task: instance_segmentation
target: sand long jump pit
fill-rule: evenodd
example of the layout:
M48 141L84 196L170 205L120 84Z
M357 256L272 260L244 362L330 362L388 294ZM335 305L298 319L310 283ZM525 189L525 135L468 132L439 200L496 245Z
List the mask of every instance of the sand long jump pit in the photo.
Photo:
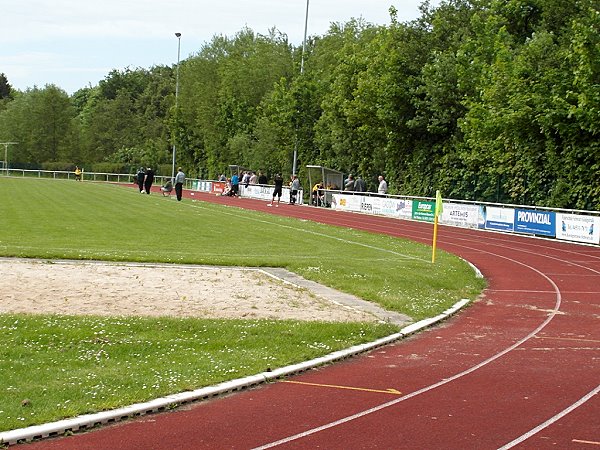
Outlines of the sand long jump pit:
M293 281L304 279L282 269L260 269L183 265L122 263L15 259L0 259L0 293L0 313L19 313L118 316L153 316L256 319L287 319L311 321L345 321L370 322L389 319L371 304L345 303L327 297L335 297L337 292L328 288L325 294L312 281L305 287Z

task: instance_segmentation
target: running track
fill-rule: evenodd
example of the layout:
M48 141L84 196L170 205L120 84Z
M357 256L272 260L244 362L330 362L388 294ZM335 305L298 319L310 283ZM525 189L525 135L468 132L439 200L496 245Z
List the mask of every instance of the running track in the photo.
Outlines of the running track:
M26 449L269 449L573 449L600 450L600 248L447 227L440 227L437 246L469 260L481 270L490 283L484 297L443 325L353 359L251 390L181 408L170 413L156 414L73 436L23 445ZM431 224L357 215L316 208L284 205L268 209L264 201L218 197L195 193L197 199L393 235L430 244L432 232Z

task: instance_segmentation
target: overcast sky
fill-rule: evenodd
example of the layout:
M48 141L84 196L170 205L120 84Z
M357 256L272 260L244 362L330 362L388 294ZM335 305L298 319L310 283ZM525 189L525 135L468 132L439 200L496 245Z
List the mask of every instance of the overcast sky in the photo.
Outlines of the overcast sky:
M267 33L273 26L289 37L290 42L300 45L303 38L307 0L162 0L13 0L4 2L0 14L0 73L4 73L13 87L20 90L53 83L71 94L82 87L97 85L111 70L138 67L149 68L155 65L174 65L177 61L177 39L174 33L181 32L181 60L194 54L216 34L232 36L246 26L258 33ZM361 18L373 24L389 24L389 7L393 5L398 9L398 20L402 22L415 19L420 15L418 7L422 0L309 0L308 35L324 35L332 22L344 23L352 18ZM433 0L432 5L438 5L440 0Z

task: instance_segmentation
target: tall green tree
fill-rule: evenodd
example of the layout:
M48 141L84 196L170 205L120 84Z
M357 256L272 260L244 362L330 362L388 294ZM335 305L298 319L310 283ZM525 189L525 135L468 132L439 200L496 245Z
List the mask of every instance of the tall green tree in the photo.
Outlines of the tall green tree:
M48 85L42 89L36 88L25 91L8 104L6 109L0 113L0 128L2 136L6 139L18 142L18 149L12 159L16 163L25 163L39 166L43 163L63 161L67 163L76 161L77 150L76 145L78 132L75 122L75 111L71 104L67 93L54 85Z

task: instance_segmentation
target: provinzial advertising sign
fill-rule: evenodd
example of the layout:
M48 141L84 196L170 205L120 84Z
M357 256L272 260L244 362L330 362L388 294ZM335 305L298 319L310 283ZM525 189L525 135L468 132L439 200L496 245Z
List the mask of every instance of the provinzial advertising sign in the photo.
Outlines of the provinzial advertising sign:
M550 211L528 210L517 209L515 212L515 232L533 234L553 237L556 236L556 213Z
M514 231L515 215L515 210L511 208L487 207L483 206L480 211L481 216L480 220L484 228L492 230L507 231L511 232Z
M413 200L412 207L412 218L415 220L430 222L434 222L435 202L427 201Z
M556 220L557 224L556 235L558 239L577 242L596 244L600 244L600 217L568 214L556 213Z

